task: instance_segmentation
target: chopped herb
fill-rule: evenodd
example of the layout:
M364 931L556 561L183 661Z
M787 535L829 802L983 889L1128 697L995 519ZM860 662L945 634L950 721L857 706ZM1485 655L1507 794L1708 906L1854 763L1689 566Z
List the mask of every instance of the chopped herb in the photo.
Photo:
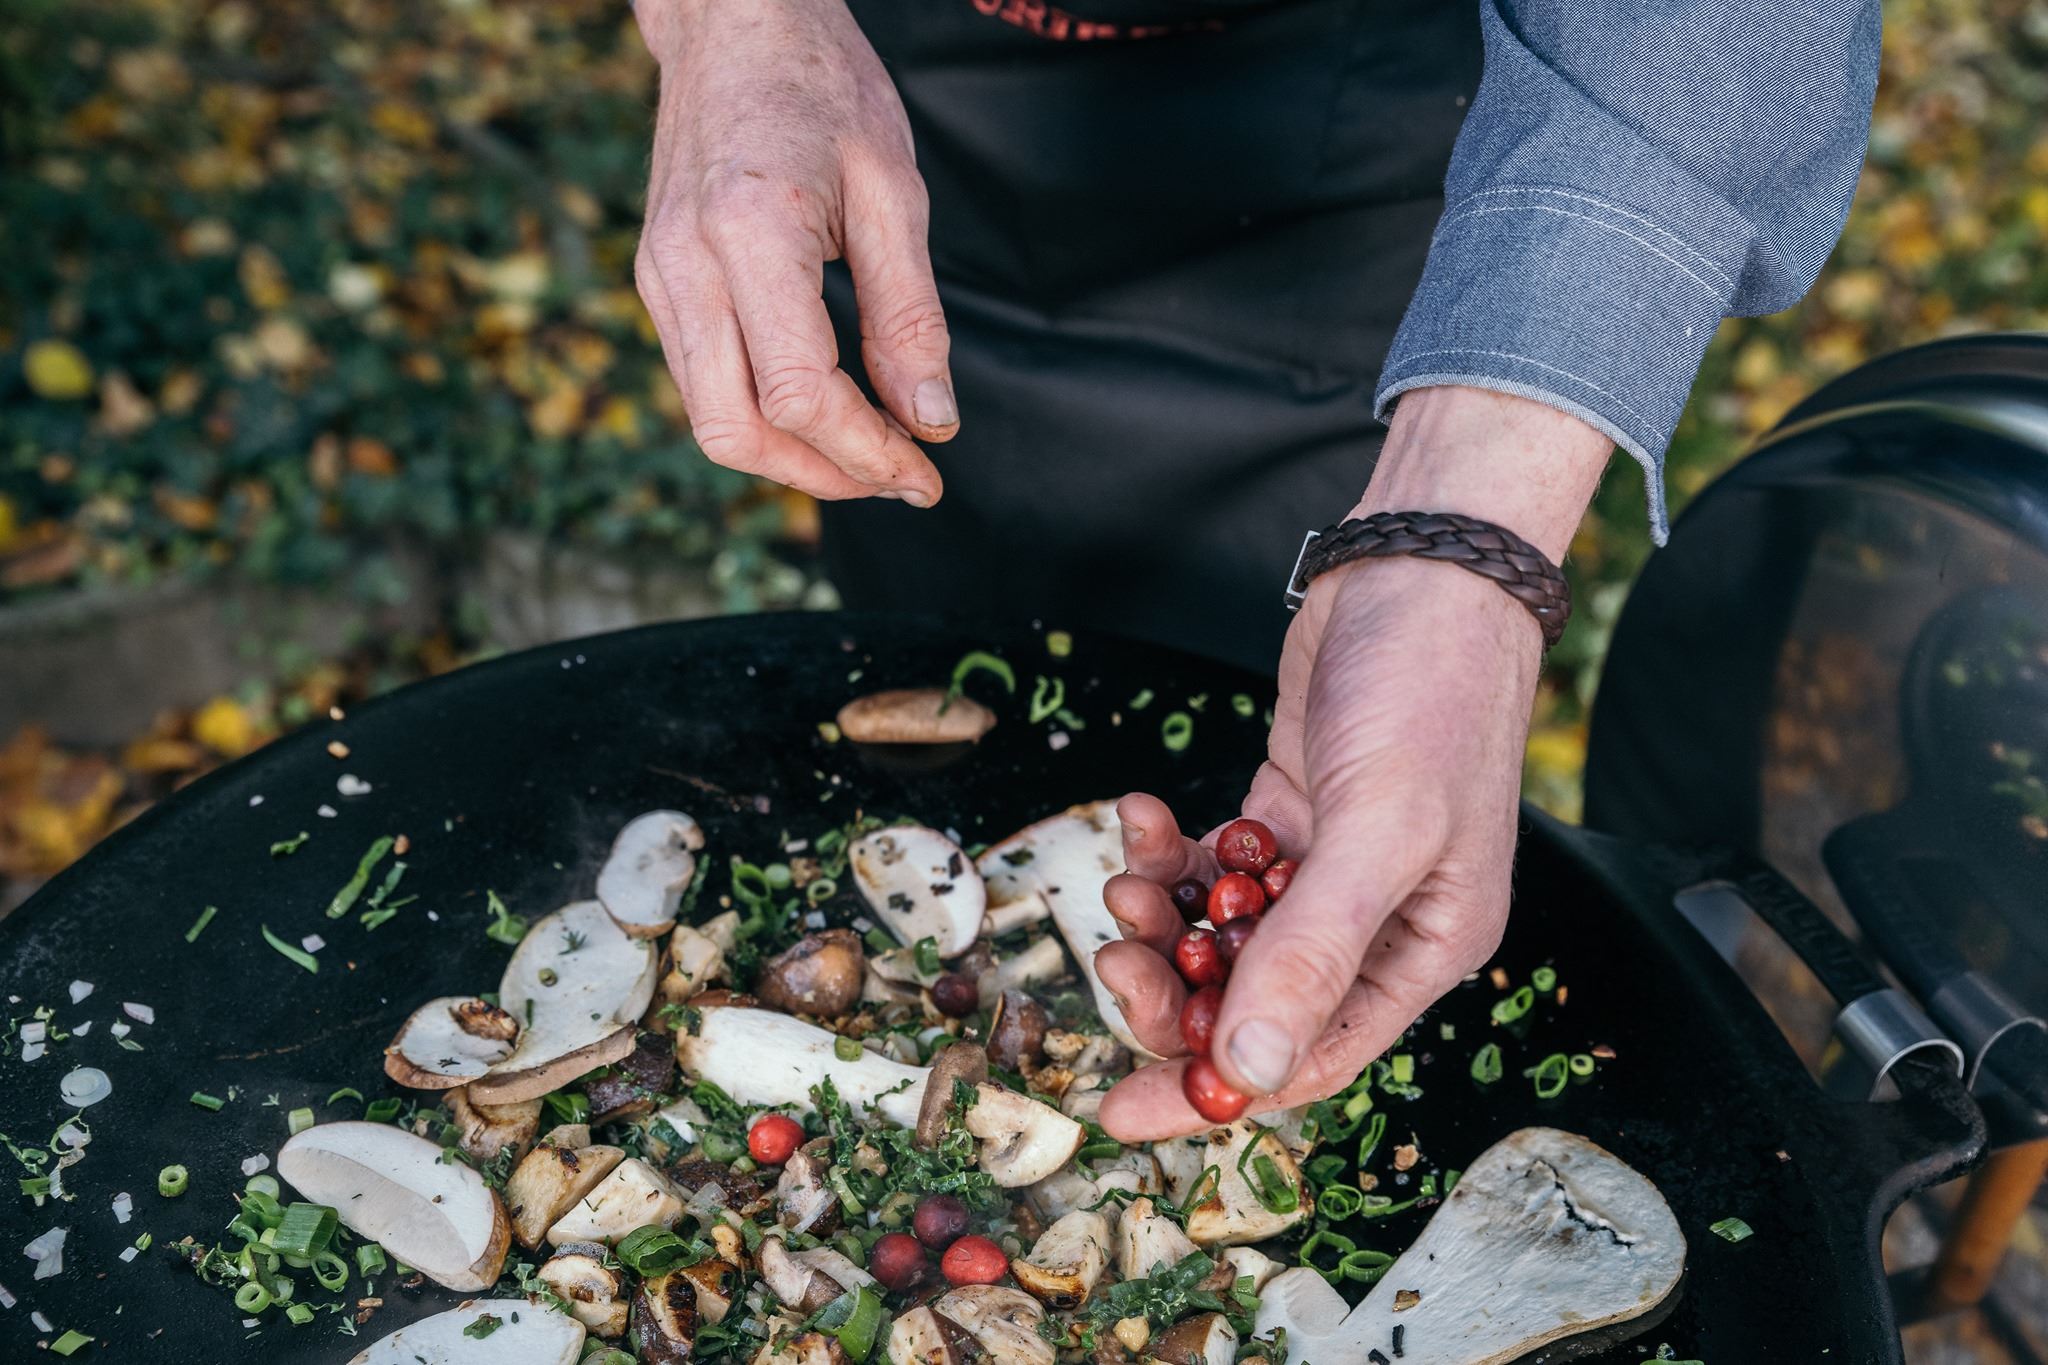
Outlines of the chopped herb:
M68 1329L48 1347L52 1354L69 1357L82 1347L92 1342L95 1339L74 1329Z
M1029 723L1036 724L1052 716L1064 706L1066 689L1062 678L1039 675L1036 679L1029 707L1028 718Z
M493 1314L483 1313L463 1329L462 1335L468 1338L481 1340L490 1336L503 1325L502 1320Z
M1537 967L1532 973L1531 983L1537 993L1547 994L1557 986L1557 975L1554 969L1546 965Z
M187 943L195 943L217 913L217 906L207 906L202 911L193 924L189 927L184 936Z
M1046 634L1045 641L1048 654L1056 658L1064 658L1072 655L1073 639L1069 632L1062 630L1053 630Z
M1495 1002L1491 1010L1491 1017L1495 1023L1504 1025L1512 1023L1524 1017L1533 1006L1535 991L1531 986L1525 985Z
M834 1040L834 1052L837 1059L843 1062L856 1062L861 1059L864 1049L858 1040L850 1037L840 1036Z
M1233 711L1240 717L1249 718L1255 714L1256 706L1254 701L1249 695L1240 693L1232 696L1231 703Z
M936 975L942 968L937 950L935 937L927 936L916 941L912 946L914 968L922 976Z
M1162 742L1169 751L1178 752L1185 750L1191 742L1194 728L1192 717L1185 712L1175 711L1167 716L1162 723L1161 732Z
M331 919L340 918L350 910L366 888L370 877L375 868L390 851L396 841L392 836L383 836L376 840L362 856L355 872L347 883L335 894L326 911L327 917Z
M191 1096L189 1102L194 1105L217 1113L224 1107L225 1101L218 1097L202 1092L194 1092Z
M1751 1226L1744 1220L1738 1217L1728 1217L1713 1223L1710 1228L1713 1233L1731 1243L1738 1243L1754 1235Z
M1148 687L1139 691L1128 703L1129 710L1140 711L1145 709L1155 700L1155 692Z
M586 946L587 936L568 929L563 929L564 945L559 952L564 955L576 952Z
M280 938L265 926L260 926L262 935L266 942L281 955L310 973L318 973L318 964L313 955L294 945Z
M967 678L977 671L988 671L1001 681L1008 693L1014 694L1017 686L1014 671L1008 663L1000 657L989 652L977 650L968 652L955 665L947 695L948 701L962 694Z
M268 849L272 858L292 855L310 839L310 832L302 831L296 837L272 843Z
M497 942L509 945L517 945L524 937L528 927L525 919L510 912L507 906L494 890L487 890L487 908L493 917L486 929L486 936Z
M1504 1073L1501 1050L1498 1044L1489 1042L1480 1048L1471 1060L1470 1073L1473 1080L1481 1084L1492 1084L1500 1080Z

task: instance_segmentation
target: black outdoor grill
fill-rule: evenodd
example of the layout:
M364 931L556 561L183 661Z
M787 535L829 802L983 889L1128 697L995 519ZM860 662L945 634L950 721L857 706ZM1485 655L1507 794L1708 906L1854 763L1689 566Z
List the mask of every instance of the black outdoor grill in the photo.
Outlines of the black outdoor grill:
M0 1132L39 1142L64 1118L57 1083L75 1064L103 1067L114 1094L87 1112L93 1141L65 1178L75 1202L37 1211L18 1198L0 1202L0 1279L20 1302L0 1315L0 1358L12 1361L67 1327L101 1338L100 1357L128 1362L343 1361L358 1347L328 1315L301 1329L268 1314L253 1338L223 1292L203 1287L163 1248L185 1235L220 1238L248 1156L276 1152L291 1109L311 1105L323 1120L361 1112L337 1087L393 1095L378 1068L380 1049L420 1000L495 983L508 950L485 937L487 890L529 916L586 895L611 834L629 816L665 804L696 813L715 853L770 859L785 837L815 834L861 810L917 816L979 842L1072 803L1142 787L1168 796L1191 826L1227 817L1261 755L1270 680L1120 639L1083 635L1057 660L1038 631L852 614L750 618L651 628L531 651L413 687L290 737L194 786L124 829L0 925L0 960L13 1013L52 1003L59 1027L94 1024L35 1063L0 1059ZM1833 924L1763 860L1757 819L1719 811L1739 777L1680 765L1679 748L1725 706L1763 712L1770 690L1755 680L1703 707L1691 691L1667 692L1665 740L1630 729L1644 768L1686 789L1643 788L1678 809L1615 838L1529 815L1502 964L1519 977L1548 963L1571 993L1505 1034L1487 1027L1494 992L1483 979L1452 993L1412 1037L1422 1099L1390 1109L1396 1134L1411 1129L1433 1162L1458 1168L1512 1129L1538 1122L1585 1133L1650 1176L1673 1205L1690 1244L1687 1278L1670 1312L1596 1348L1598 1365L1636 1365L1668 1342L1677 1356L1725 1365L1896 1362L1900 1348L1876 1250L1882 1221L1910 1192L1957 1175L1982 1152L1985 1131L1956 1059ZM816 726L858 692L945 679L962 653L978 647L1014 660L1027 693L1034 674L1060 674L1081 721L1061 748L1016 698L997 701L1001 724L975 749L905 755L827 742ZM1795 947L1897 1098L1881 1102L1825 1094L1750 992L1676 904L1682 892L1739 904ZM372 839L404 831L413 841L405 887L422 898L376 931L321 912ZM1518 1073L1546 1050L1615 1049L1595 1079L1542 1101ZM366 1338L456 1302L456 1294L387 1284ZM1613 820L1623 763L1604 702L1595 740L1595 810ZM14 1249L53 1224L70 1228L63 1274L37 1283ZM1361 1245L1398 1251L1429 1217L1422 1209L1351 1229ZM1655 683L1630 613L1609 691ZM309 976L263 943L264 925L288 940L321 933L320 972ZM1489 1037L1504 1043L1510 1081L1482 1088L1467 1074L1471 1050ZM131 1053L107 1034L127 1000L154 1008ZM155 1195L155 1172L174 1161L191 1168L191 1191L174 1201ZM1161 718L1170 709L1194 715L1193 742L1182 752L1161 743ZM1657 563L1686 564L1697 511ZM1733 1215L1756 1230L1736 1244L1708 1230ZM107 1209L116 1191L133 1195L135 1219L123 1227ZM144 1230L156 1244L129 1264L117 1257ZM344 771L373 784L367 796L337 794ZM230 1094L218 1113L193 1106L191 1093ZM269 850L304 829L313 837L289 857ZM186 933L206 905L219 910L196 943ZM72 979L94 983L86 1002L67 1004Z

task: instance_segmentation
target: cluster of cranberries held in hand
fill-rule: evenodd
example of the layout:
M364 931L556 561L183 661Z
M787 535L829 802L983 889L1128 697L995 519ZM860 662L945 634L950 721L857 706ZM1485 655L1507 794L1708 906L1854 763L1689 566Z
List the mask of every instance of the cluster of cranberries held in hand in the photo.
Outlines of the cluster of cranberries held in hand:
M1245 1109L1250 1099L1229 1086L1210 1059L1212 1037L1230 968L1257 927L1260 915L1285 892L1296 870L1294 860L1279 857L1277 841L1271 829L1256 819L1240 818L1224 826L1218 836L1215 852L1223 873L1211 887L1191 879L1174 884L1169 893L1189 928L1174 945L1173 963L1191 991L1178 1017L1182 1037L1193 1055L1182 1076L1184 1098L1206 1119L1217 1124L1234 1121ZM1205 917L1213 928L1196 927Z

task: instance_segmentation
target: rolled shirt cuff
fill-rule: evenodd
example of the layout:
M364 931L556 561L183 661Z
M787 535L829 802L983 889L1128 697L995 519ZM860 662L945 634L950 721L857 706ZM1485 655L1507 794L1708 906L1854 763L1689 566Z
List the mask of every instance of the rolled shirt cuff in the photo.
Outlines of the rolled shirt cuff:
M1654 214L1577 188L1551 185L1503 186L1472 193L1446 206L1421 281L1380 376L1374 408L1383 421L1401 393L1424 386L1467 385L1526 396L1569 412L1605 433L1640 462L1645 471L1652 537L1660 545L1669 536L1662 461L1707 346L1728 309L1751 233L1726 205L1700 187L1667 182L1659 189L1703 201L1671 215L1673 221L1716 225L1713 256L1661 226Z

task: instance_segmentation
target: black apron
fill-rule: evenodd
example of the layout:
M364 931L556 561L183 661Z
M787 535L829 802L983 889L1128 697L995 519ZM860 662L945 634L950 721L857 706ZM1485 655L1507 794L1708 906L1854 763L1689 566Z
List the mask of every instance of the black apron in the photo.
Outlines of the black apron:
M852 9L903 95L931 202L931 252L950 330L962 433L932 452L947 486L938 508L920 512L886 499L826 505L827 568L850 606L918 608L1113 629L1271 670L1286 623L1279 596L1304 531L1342 516L1363 490L1382 430L1371 415L1372 386L1423 265L1452 143L1480 76L1481 41L1471 0L1287 0L1238 4L1175 0L1072 0L1074 13L1039 0L853 0ZM845 358L858 370L859 344L849 280L835 265L825 288Z

